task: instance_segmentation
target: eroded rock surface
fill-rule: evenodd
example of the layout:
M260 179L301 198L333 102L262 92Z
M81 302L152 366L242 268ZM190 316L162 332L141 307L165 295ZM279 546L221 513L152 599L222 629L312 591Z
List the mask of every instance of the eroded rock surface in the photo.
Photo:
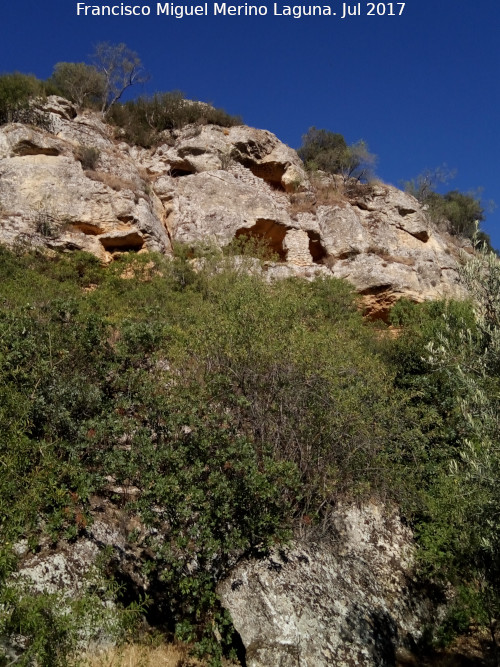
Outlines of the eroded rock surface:
M0 199L1 241L11 245L18 242L64 249L80 249L90 252L107 261L114 249L138 251L142 249L165 251L170 243L162 218L163 208L157 199L150 196L147 185L137 165L111 140L109 128L92 115L71 118L51 112L53 132L21 124L10 124L0 128ZM81 160L82 149L95 148L97 157L92 169L84 169ZM48 108L56 108L56 99Z
M0 126L0 241L10 245L18 243L70 250L79 249L88 251L109 262L115 253L157 251L170 254L174 240L190 244L211 242L222 247L243 234L265 240L277 256L277 262L267 264L268 278L296 275L311 278L331 275L349 280L363 296L367 315L385 318L394 302L402 296L418 301L462 294L457 281L457 242L433 228L415 198L387 185L367 186L345 196L337 179L323 175L320 192L333 191L334 197L324 199L309 180L295 151L284 145L272 133L247 127L190 126L164 135L164 141L151 150L126 145L98 115L88 112L78 115L74 107L64 99L50 96L44 108L44 121L39 128L19 123ZM293 197L301 197L310 204L297 209Z
M291 548L274 551L267 559L242 561L217 588L223 604L229 611L245 646L247 667L351 667L395 665L398 655L406 654L420 637L430 612L419 595L415 591L411 573L413 550L412 535L401 523L397 514L385 514L379 506L340 508L336 518L336 539L330 542L312 546L298 540Z

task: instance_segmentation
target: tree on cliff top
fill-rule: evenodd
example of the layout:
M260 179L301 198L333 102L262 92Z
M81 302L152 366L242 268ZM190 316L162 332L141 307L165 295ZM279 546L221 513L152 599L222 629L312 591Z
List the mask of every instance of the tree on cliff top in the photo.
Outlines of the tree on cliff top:
M119 101L126 90L134 85L146 82L149 78L137 53L128 48L124 43L114 44L103 42L96 45L92 58L96 70L102 75L104 82L104 91L101 110L104 115L114 104Z
M87 106L92 103L101 105L104 99L106 83L103 74L97 70L94 66L83 63L60 62L55 65L53 73L50 80L62 94L73 102L80 108Z
M361 140L349 146L341 134L322 129L311 127L302 138L302 144L297 153L309 169L318 169L333 174L341 174L345 180L352 178L359 180L367 180L376 161L376 156L369 152L367 144Z

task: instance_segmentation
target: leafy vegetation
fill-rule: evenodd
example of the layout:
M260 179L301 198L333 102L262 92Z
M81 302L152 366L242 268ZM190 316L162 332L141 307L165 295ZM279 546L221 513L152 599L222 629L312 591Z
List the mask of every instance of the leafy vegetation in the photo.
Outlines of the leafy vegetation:
M414 403L426 413L428 443L431 448L427 453L425 484L421 493L422 511L416 515L415 526L420 544L420 561L426 576L453 584L455 594L448 615L436 637L449 639L457 632L467 629L472 619L489 630L494 654L494 664L498 664L497 620L500 609L500 546L499 503L500 453L498 442L500 410L498 381L500 314L499 304L500 266L497 254L485 248L462 268L462 278L474 300L471 304L428 304L423 308L403 303L398 304L393 315L395 323L403 326L403 333L390 353L400 369L396 377L399 386L414 390Z
M404 183L405 190L417 198L420 203L426 207L430 216L434 223L445 227L452 234L475 240L476 242L485 243L491 248L489 236L478 229L479 224L485 220L485 210L478 194L473 192L464 193L454 189L443 194L438 193L436 188L453 177L454 173L444 167L433 170L426 170L414 179Z
M361 320L351 288L335 279L308 282L292 279L269 285L232 259L206 248L194 272L190 251L179 247L177 260L127 255L106 269L85 253L49 258L1 251L0 355L0 416L2 476L0 480L1 576L7 582L18 561L12 546L23 539L32 551L43 541L72 540L84 534L93 521L90 497L104 497L148 527L142 546L150 555L144 565L156 613L164 619L163 627L216 659L231 646L231 623L217 603L214 586L238 556L262 552L298 532L328 533L329 513L339 500L379 497L396 501L419 535L421 565L424 576L455 584L457 595L439 637L448 637L471 619L488 626L494 640L498 603L498 321L498 259L470 265L465 276L478 300L478 310L465 303L398 304L392 314L400 336L388 337ZM27 632L31 654L42 664L64 664L89 621L83 612L68 619L54 611L61 601L24 592L21 597L4 583L1 620L4 634ZM147 608L128 591L127 604L115 595L119 608L148 616ZM118 587L109 568L110 584L91 593L93 607ZM109 494L109 483L139 490L127 499ZM56 644L60 654L42 657Z
M97 44L91 57L92 64L60 62L55 65L53 73L49 81L59 93L76 104L80 109L87 108L98 108L105 115L121 98L126 91L133 86L146 82L148 78L137 53L128 48L124 43L114 44L107 42L102 42Z
M368 180L377 157L369 152L368 147L364 141L359 141L349 146L342 135L323 129L311 127L302 138L302 144L297 152L309 170L319 169L328 173L342 175L344 180L355 179L359 181L364 181Z
M379 362L369 327L363 323L350 288L340 281L286 281L270 286L227 258L205 256L204 268L195 273L189 260L133 257L103 269L93 257L81 254L48 258L29 255L18 257L2 250L2 297L0 319L1 431L3 475L0 484L3 577L15 567L12 545L23 538L35 550L41 540L76 539L91 524L90 495L106 495L110 477L118 485L141 489L123 510L138 516L152 530L146 545L155 556L147 565L156 609L161 609L168 627L183 639L198 640L201 650L219 654L231 630L215 599L215 584L238 555L262 551L291 535L294 527L311 525L313 530L326 531L329 510L340 497L361 498L371 494L397 495L391 459L397 467L401 449L412 448L416 432L405 415L405 398L392 387L391 372ZM220 645L212 636L214 623L225 638Z
M433 367L445 373L448 381L454 389L454 397L461 427L457 453L450 465L449 474L431 506L434 532L430 537L428 525L422 530L423 542L432 557L431 562L437 572L458 585L460 606L473 611L479 623L488 627L494 649L495 663L500 659L496 638L497 620L500 614L500 522L499 509L500 450L498 438L500 430L499 376L500 360L500 263L495 252L484 249L466 264L462 271L463 279L474 299L475 321L472 326L464 323L458 332L461 345L456 345L457 333L448 324L439 337L428 345L429 360Z
M35 98L42 98L57 91L53 87L50 83L45 83L32 75L24 74L17 72L0 75L0 124L11 122L24 122L36 124L39 118L36 113L30 111L29 102Z
M241 124L241 118L227 114L224 110L215 108L208 104L186 99L183 93L178 91L163 93L158 93L151 97L141 97L121 105L115 105L109 114L109 120L124 131L124 137L129 143L148 147L160 141L160 133L166 130L173 130L180 129L189 124L213 124L225 127Z
M9 122L24 122L44 126L44 114L32 104L34 100L42 99L51 94L60 95L75 103L79 109L100 109L110 123L117 127L121 137L133 145L149 147L164 139L163 131L180 129L189 124L213 124L226 127L242 124L241 119L209 104L188 99L179 91L157 93L150 97L142 96L124 103L119 102L125 92L133 86L147 81L148 77L143 68L140 58L124 44L110 44L106 42L96 45L91 64L62 62L56 64L52 76L46 81L39 80L35 76L18 73L0 75L0 125ZM84 163L95 161L89 152L92 147L80 147Z
M101 100L101 113L106 113L121 99L126 90L132 87L146 82L149 78L137 53L128 47L124 43L114 44L107 42L101 42L96 45L92 58L95 70L99 75L103 83L103 90Z
M103 75L94 66L83 63L74 63L60 62L55 65L53 73L49 80L62 95L74 103L80 108L98 106L100 101L104 99L106 84Z

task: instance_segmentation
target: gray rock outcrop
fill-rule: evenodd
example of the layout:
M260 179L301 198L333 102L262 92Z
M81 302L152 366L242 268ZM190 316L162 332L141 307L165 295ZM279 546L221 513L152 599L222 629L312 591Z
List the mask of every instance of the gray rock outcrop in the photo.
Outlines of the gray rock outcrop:
M229 612L245 648L245 665L250 667L389 667L399 664L414 664L412 654L428 624L435 619L436 607L430 603L414 577L415 546L411 531L401 521L397 512L375 503L339 506L332 518L327 534L313 541L307 533L287 547L277 548L263 558L247 558L239 561L216 588L222 604ZM94 521L75 541L43 545L37 554L31 554L23 542L15 546L22 563L14 581L24 581L32 591L61 594L61 600L77 596L96 584L99 572L94 567L99 554L106 548L108 566L119 580L127 583L128 590L138 597L154 593L154 586L145 575L142 565L152 555L148 549L144 550L144 539L149 533L136 517L131 517L103 498L93 498L91 504ZM114 640L109 632L94 640L106 645ZM130 492L110 485L110 491ZM112 629L112 608L108 608L110 624Z
M336 541L312 546L305 541L297 541L290 549L276 550L264 559L244 560L217 589L223 604L228 609L245 646L247 667L354 667L373 666L388 667L408 653L422 635L424 624L429 618L429 610L414 588L411 572L413 546L411 532L402 525L396 514L385 515L378 505L370 505L363 507L339 508L335 521L337 533Z

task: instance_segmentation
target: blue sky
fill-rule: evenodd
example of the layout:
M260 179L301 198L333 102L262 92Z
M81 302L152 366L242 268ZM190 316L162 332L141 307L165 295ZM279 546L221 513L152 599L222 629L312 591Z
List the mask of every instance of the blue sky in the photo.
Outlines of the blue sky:
M489 214L483 229L491 235L494 247L500 248L500 77L500 4L494 0L408 0L401 16L366 16L369 3L361 2L362 15L341 19L343 2L330 2L337 16L291 18L273 15L273 2L260 2L268 8L267 16L201 16L178 19L156 15L156 1L125 0L123 4L151 5L150 17L77 17L75 0L4 0L0 6L0 72L20 70L46 79L57 61L86 61L96 42L124 42L138 53L152 78L141 92L180 89L192 98L208 101L242 117L247 124L270 130L291 146L299 147L302 135L313 125L344 134L349 143L363 138L378 157L377 175L395 186L425 170L445 164L458 173L445 189L474 190L483 187L483 200L495 200L499 207ZM390 10L390 3L378 3L381 9ZM395 13L399 13L399 3L393 3Z

